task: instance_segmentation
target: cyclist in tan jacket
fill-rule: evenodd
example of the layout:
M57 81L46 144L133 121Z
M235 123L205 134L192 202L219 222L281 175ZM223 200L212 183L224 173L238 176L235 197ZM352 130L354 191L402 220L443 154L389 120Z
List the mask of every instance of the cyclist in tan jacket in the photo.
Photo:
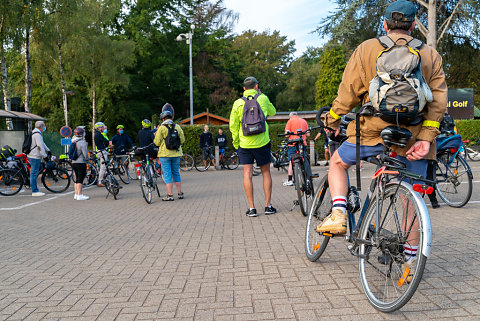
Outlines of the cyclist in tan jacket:
M401 125L409 130L414 135L405 148L394 150L406 161L408 170L426 177L427 159L435 157L435 139L439 133L439 126L447 104L447 86L445 82L445 76L442 66L442 58L435 49L424 44L420 49L422 73L433 95L433 100L426 105L422 122L413 126ZM357 105L366 103L369 99L368 93L370 82L376 75L376 58L384 48L377 39L371 39L360 44L354 52L347 65L338 92L338 96L333 103L330 113L326 118L326 125L336 131L328 131L333 135L338 135L338 128L341 116L351 112ZM347 177L347 168L356 163L355 152L355 139L356 125L354 121L349 124L347 131L348 140L341 145L330 161L329 182L333 204L332 214L325 219L317 228L317 232L326 232L336 234L346 234L346 198L348 190ZM413 39L410 35L415 26L416 7L412 2L400 0L390 4L386 11L386 18L383 24L388 36L394 41L404 38L407 42ZM361 158L378 155L383 151L383 141L379 133L386 127L392 125L379 117L371 116L361 116L360 120L361 140Z

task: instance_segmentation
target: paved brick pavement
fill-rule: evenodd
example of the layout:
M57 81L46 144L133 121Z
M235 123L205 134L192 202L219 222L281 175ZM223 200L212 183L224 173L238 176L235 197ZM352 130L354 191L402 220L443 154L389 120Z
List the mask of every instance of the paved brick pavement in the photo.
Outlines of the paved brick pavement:
M434 233L432 254L427 263L423 281L413 299L401 310L392 314L379 313L369 305L361 289L356 259L349 254L343 241L334 238L319 262L311 263L305 258L303 241L305 220L298 208L289 212L295 193L293 188L280 186L285 176L275 171L273 204L281 211L275 215L250 218L243 215L246 207L242 184L242 169L234 171L189 172L183 175L186 199L163 203L157 197L150 206L143 200L136 180L121 190L119 200L105 199L106 191L95 187L85 191L93 199L83 202L73 201L72 195L49 195L42 199L33 199L25 193L10 198L0 197L0 320L323 320L396 320L439 319L480 320L480 237L476 227L480 214L478 188L480 184L475 184L472 202L460 210L444 206L431 212ZM255 193L257 208L263 209L263 193L261 189L261 177L255 177ZM474 166L474 176L480 177L480 164ZM372 168L367 167L361 174L368 179ZM325 172L325 167L317 167L315 171Z

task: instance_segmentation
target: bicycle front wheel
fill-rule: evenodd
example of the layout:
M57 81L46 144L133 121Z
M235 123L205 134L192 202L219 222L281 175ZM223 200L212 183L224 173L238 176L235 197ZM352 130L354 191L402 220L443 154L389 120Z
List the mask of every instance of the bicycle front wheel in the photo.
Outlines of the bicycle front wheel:
M453 161L451 160L452 154L446 152L436 156L437 160L436 177L437 177L436 188L441 199L450 206L458 208L463 206L471 199L473 184L473 177L469 167L464 158L459 155L457 155Z
M83 182L83 186L86 187L92 186L92 185L96 184L98 177L98 172L95 166L88 163L87 164L87 172Z
M184 154L184 155L180 157L180 169L183 171L189 171L193 169L194 165L194 160L192 156L187 154Z
M42 174L41 179L42 183L47 190L54 193L60 193L66 191L70 185L71 179L68 173L65 169L61 168L56 168L49 170L45 170Z
M431 239L431 235L424 235L424 228L428 231L429 222L424 221L424 217L420 212L420 207L426 212L426 207L420 197L414 195L411 186L405 183L394 182L386 185L383 199L378 199L374 196L367 211L359 231L359 238L361 242L359 250L359 268L361 283L368 300L376 309L385 312L392 312L398 310L408 302L415 292L421 280L428 254L423 252L427 242ZM379 211L377 217L377 207Z
M237 154L238 153L232 152L234 153L229 153L225 155L226 159L227 167L228 169L233 170L237 169L239 165L239 158Z
M150 174L147 174L148 169L147 167L147 171L143 170L140 179L140 185L143 197L148 204L151 204L152 200L153 190L150 185L150 180L149 178Z
M10 196L15 195L20 192L23 186L23 179L21 174L19 170L11 169L4 169L0 171L0 194L6 196Z
M308 206L309 196L306 192L307 188L304 171L300 163L298 162L294 164L295 186L297 192L297 196L301 210L302 214L305 216L309 215L308 209L309 211Z
M325 250L331 237L326 236L316 231L316 227L331 213L333 204L332 201L328 184L328 175L325 175L320 182L308 216L305 234L305 252L308 259L313 262L318 260Z
M118 182L113 175L114 174L108 173L105 180L105 186L108 192L113 195L114 199L117 200L117 196L119 192L120 187Z
M71 161L66 159L62 159L58 161L57 165L60 169L61 168L65 169L68 173L70 177L73 177L73 169Z
M195 158L194 166L198 171L202 172L206 171L210 167L211 161L210 157L206 157L205 161L204 161L202 156L200 155Z

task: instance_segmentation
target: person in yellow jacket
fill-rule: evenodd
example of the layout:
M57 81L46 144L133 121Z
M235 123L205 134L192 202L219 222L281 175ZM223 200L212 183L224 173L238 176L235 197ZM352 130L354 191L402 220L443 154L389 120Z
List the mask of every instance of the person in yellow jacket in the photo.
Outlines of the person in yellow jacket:
M184 194L181 189L180 162L180 158L183 154L181 146L175 150L168 149L165 142L169 130L167 126L174 126L178 133L180 140L180 144L184 143L185 139L183 131L179 125L174 123L172 119L172 113L169 111L163 111L160 116L162 123L158 128L155 135L154 142L155 145L159 146L158 156L160 161L167 190L167 195L161 200L166 201L174 201L173 192L173 183L175 183L179 199L184 199Z

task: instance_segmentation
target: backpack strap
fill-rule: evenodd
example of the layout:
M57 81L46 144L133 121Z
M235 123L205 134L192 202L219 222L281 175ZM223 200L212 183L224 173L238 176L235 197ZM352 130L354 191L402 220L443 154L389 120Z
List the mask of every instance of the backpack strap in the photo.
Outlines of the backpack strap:
M418 39L414 38L407 42L407 45L414 49L418 50L422 48L424 44L423 41L422 41Z
M388 49L394 46L395 44L395 42L389 37L385 35L377 37L377 39L382 46L386 49Z

